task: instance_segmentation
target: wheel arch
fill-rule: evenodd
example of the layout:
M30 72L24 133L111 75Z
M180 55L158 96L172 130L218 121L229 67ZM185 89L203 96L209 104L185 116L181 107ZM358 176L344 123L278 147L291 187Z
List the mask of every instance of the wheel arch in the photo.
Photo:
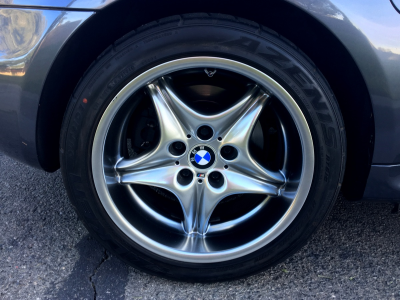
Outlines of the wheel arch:
M195 13L211 7L213 11L233 15L257 22L276 31L292 42L310 58L322 72L331 86L339 103L345 122L347 137L348 153L346 169L342 190L346 198L360 199L364 191L372 160L374 136L374 122L370 96L362 74L348 51L338 38L326 27L305 11L290 3L281 1L264 4L263 11L268 11L268 18L261 12L253 9L261 1L253 0L245 7L235 2L213 4L207 0L200 5L182 1L177 5L157 0L150 5L159 9L148 9L149 4L135 2L119 1L99 11L82 25L66 43L54 62L47 77L41 96L37 119L37 130L36 134L38 159L43 169L50 172L59 169L59 139L62 121L69 99L80 79L93 61L117 39L140 26L161 18L183 13Z

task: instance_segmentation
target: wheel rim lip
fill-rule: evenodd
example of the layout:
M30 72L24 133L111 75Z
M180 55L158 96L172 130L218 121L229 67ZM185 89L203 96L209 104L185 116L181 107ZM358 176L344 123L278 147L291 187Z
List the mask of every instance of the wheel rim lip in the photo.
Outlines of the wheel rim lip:
M154 67L142 73L128 83L112 100L104 112L97 127L92 147L92 174L97 193L104 208L109 216L118 228L134 242L160 256L179 261L194 263L213 263L226 261L242 257L255 251L270 243L282 233L293 221L301 209L308 195L311 186L314 170L314 148L311 133L307 122L300 108L288 92L278 83L266 74L255 68L243 63L225 58L200 56L173 60ZM299 187L290 207L276 224L266 232L257 238L241 246L226 250L204 253L197 253L187 252L169 247L151 239L134 227L120 212L109 193L104 172L103 159L104 146L109 128L116 114L125 101L135 92L147 84L166 74L190 68L220 68L246 76L267 89L280 100L288 111L296 126L301 142L303 161Z

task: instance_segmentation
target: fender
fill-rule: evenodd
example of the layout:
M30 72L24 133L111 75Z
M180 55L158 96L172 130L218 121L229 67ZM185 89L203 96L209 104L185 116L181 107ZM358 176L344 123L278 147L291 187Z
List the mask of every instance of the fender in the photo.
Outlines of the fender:
M0 138L0 150L6 154L23 162L36 167L40 167L37 157L36 132L36 121L42 89L52 64L61 48L68 39L83 22L93 15L93 12L65 11L34 9L4 8L0 7L0 39L2 39L0 54ZM0 1L2 3L10 1Z
M287 0L295 5L308 12L328 28L345 46L356 63L366 83L371 99L375 125L375 145L372 164L400 164L400 106L400 88L398 82L400 75L400 41L399 37L400 23L400 17L389 1L372 0L366 5L365 1L359 0L346 1L342 0ZM370 8L379 6L379 13L372 12ZM400 0L392 0L394 4ZM376 28L380 29L377 35Z

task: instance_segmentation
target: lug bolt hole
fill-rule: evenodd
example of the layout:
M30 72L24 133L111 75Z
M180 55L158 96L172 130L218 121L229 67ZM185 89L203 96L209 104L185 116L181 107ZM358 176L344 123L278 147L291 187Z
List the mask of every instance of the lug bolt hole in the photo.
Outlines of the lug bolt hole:
M228 165L224 165L224 169L228 169L229 168Z
M222 141L222 137L218 137L218 141Z
M203 183L203 180L202 179L198 179L198 183L201 184Z
M225 146L221 149L220 153L222 157L226 160L231 160L235 159L238 155L238 153L237 149L231 146Z
M193 179L193 173L188 169L183 169L178 173L177 180L181 185L187 185L191 183Z
M190 139L191 137L191 135L189 134L187 134L187 138Z
M173 142L169 147L169 149L170 153L176 156L179 156L186 152L186 147L184 143L182 142Z
M212 128L209 126L205 125L198 127L197 134L198 138L205 141L211 139L214 133Z
M180 164L179 161L175 161L175 165L179 165Z
M209 182L211 186L215 188L219 188L223 186L224 182L224 178L222 174L220 172L216 171L210 173L208 179L209 177Z

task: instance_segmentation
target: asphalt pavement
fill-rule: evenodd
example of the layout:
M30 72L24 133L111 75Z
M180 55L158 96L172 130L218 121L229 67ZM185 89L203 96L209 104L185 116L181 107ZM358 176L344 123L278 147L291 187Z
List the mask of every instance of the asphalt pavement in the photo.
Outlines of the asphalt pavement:
M244 279L229 282L209 284L191 284L166 280L145 274L126 265L111 255L94 240L77 218L68 200L59 171L51 174L26 166L0 154L0 299L185 299L372 299L400 299L400 214L392 213L393 203L349 202L340 198L329 218L303 249L284 262L260 274Z

